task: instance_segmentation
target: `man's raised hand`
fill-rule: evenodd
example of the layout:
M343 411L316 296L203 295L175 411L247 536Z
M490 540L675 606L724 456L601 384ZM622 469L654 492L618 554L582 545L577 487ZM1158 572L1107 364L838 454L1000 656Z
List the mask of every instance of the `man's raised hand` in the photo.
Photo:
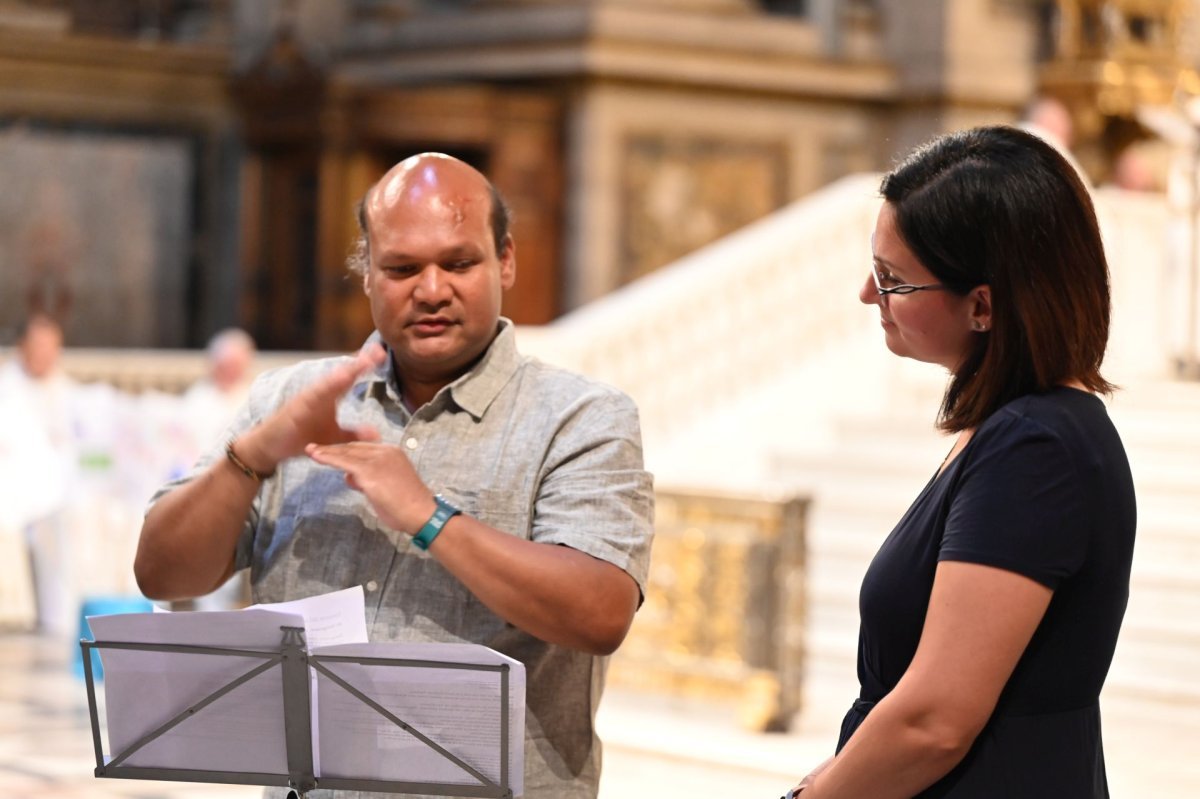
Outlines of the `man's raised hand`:
M347 484L364 495L381 521L393 529L413 535L437 508L432 493L423 483L405 452L399 447L381 443L360 442L331 445L310 444L306 450L310 458L321 464L342 470L345 474Z
M373 342L360 350L351 362L338 366L284 403L277 411L258 425L242 434L234 445L240 458L256 471L269 474L284 460L302 455L309 444L334 444L355 441L375 441L379 433L370 427L344 428L337 422L337 407L340 400L361 376L377 368L387 357L383 348Z

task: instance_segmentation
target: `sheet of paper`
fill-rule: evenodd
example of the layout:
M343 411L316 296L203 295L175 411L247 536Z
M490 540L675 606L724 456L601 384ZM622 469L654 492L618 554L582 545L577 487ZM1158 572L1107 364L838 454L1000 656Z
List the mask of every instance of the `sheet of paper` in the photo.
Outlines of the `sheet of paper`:
M260 609L297 614L303 616L307 644L310 651L317 647L354 643L364 643L368 641L365 619L365 603L362 585L307 598L285 602L254 605L247 609Z
M362 586L358 585L343 590L292 601L254 605L250 609L261 609L300 614L305 620L305 638L309 651L318 647L345 644L364 643L368 641L365 619L365 602ZM315 700L310 704L313 772L318 778L323 774L320 753L319 704ZM310 695L315 698L317 694L317 674L310 671Z
M501 678L497 671L400 666L371 666L347 663L328 663L327 668L491 780L500 782ZM424 742L401 729L328 678L319 677L317 697L321 708L319 731L323 776L478 785L480 780ZM319 648L313 655L359 656L509 666L509 717L508 721L509 779L515 795L523 794L525 707L525 673L523 664L485 647L467 644L419 644L377 643Z
M287 773L281 671L277 665L231 691L135 753L123 765L242 772ZM264 662L257 657L101 649L108 733L106 760L124 752L130 745L214 691ZM283 626L303 627L302 616L265 610L243 610L223 612L149 613L89 617L89 624L97 641L214 646L278 653Z

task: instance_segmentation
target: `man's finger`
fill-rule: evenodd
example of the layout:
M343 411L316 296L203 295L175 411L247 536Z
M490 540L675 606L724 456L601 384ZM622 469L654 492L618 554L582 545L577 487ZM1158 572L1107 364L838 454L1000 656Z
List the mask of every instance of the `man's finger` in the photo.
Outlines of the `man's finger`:
M319 463L344 470L363 466L376 459L380 452L380 445L367 441L351 440L342 443L324 444L310 443L305 448L305 452L311 458Z
M386 352L377 344L372 343L367 345L356 354L352 362L338 367L330 372L316 387L319 393L323 395L340 395L346 391L364 374L373 370L383 363L386 357Z
M386 359L386 350L376 342L370 342L363 347L359 352L357 357L366 361L373 368L382 364Z
M306 454L313 460L323 465L334 467L346 471L362 461L347 451L345 445L336 444L323 446L309 443L305 448Z

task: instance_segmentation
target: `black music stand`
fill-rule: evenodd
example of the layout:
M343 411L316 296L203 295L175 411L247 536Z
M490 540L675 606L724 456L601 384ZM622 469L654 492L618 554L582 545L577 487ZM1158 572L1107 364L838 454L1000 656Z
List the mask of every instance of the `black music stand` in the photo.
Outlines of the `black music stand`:
M259 650L227 647L81 640L81 645L98 778L120 778L289 787L301 797L318 788L403 793L419 793L443 796L513 799L509 770L509 665L467 663L401 658L309 654L306 647L303 628L285 626L278 650ZM496 672L500 683L499 781L492 780L334 673L324 664L341 662L377 666L466 670ZM91 649L114 649L185 654L247 657L263 661L180 712L105 762L91 663ZM138 751L239 686L279 665L282 672L282 682L287 773L254 772L132 766L122 764ZM314 776L310 669L329 679L390 722L477 780L478 784L467 784Z

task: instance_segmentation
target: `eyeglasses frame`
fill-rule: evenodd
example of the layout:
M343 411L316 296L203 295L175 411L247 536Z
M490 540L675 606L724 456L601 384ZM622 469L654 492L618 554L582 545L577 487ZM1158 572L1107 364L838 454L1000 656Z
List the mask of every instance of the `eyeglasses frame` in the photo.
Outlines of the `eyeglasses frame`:
M881 286L877 269L872 264L870 271L877 291L882 302L887 302L890 295L904 296L918 291L931 290L947 290L949 287L941 283L933 283L920 285L903 283L886 289Z

